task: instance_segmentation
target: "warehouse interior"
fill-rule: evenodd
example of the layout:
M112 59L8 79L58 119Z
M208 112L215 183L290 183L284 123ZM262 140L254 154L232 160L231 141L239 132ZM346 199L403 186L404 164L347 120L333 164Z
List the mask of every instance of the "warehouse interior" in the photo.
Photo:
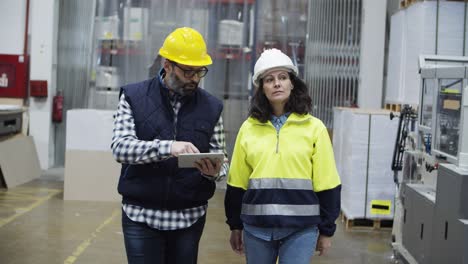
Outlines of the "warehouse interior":
M114 118L121 86L155 77L161 68L161 57L156 54L166 35L176 28L186 26L196 29L203 35L213 62L200 86L224 102L223 116L227 153L231 156L239 128L248 115L249 105L255 88L251 82L255 62L264 49L277 48L289 56L297 67L312 99L312 115L323 121L332 140L335 160L342 184L341 211L331 249L327 255L314 257L313 263L468 263L468 132L468 96L468 0L101 0L1 0L0 6L0 173L0 262L9 264L30 263L126 263L121 221L121 195L116 191L121 165L115 161L110 148ZM217 182L216 194L209 202L206 225L200 244L198 263L245 263L245 258L231 251L223 204L226 181Z

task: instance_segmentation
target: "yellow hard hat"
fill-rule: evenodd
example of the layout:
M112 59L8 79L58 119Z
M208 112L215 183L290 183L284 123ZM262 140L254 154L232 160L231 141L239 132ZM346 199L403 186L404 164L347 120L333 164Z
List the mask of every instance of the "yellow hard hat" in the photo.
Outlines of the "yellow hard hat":
M175 30L167 36L162 46L159 50L159 55L170 60L184 65L195 66L204 66L212 64L211 57L207 54L207 50L205 42L201 34L197 31L191 28L183 27Z

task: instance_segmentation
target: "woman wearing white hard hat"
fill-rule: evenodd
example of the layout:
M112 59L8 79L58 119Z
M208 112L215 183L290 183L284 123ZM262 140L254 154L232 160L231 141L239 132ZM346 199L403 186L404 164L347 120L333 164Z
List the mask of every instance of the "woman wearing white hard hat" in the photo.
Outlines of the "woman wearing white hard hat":
M332 147L326 127L320 120L309 114L311 107L311 100L304 82L297 77L298 70L289 57L278 49L268 49L261 54L254 67L253 82L257 89L251 103L249 117L242 125L237 136L227 183L225 202L227 222L231 230L230 244L235 252L246 255L247 263L264 264L275 263L279 258L279 263L309 264L316 248L322 256L331 247L331 240L336 228L335 221L340 213L340 200L341 182L336 169Z

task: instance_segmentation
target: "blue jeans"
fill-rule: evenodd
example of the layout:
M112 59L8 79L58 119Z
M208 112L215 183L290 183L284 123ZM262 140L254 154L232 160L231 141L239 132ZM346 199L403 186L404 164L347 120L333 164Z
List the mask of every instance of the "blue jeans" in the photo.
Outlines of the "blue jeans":
M122 224L124 239L128 262L130 264L143 264L147 263L156 264L196 264L198 255L198 247L206 219L206 214L190 227L184 229L165 231L152 228L144 223L140 223L130 220L124 212L122 212Z
M273 240L269 241L258 238L249 233L244 231L244 246L247 263L256 264L275 264L278 257L279 257L279 264L309 264L312 257L315 251L318 235L318 228L316 226L304 229L303 229L279 240Z

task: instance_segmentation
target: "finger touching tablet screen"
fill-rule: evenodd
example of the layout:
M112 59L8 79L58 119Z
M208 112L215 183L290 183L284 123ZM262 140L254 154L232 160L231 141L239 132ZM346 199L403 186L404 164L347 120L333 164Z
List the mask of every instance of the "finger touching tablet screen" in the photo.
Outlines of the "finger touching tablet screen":
M202 159L207 158L209 158L214 164L216 161L216 159L218 159L222 162L224 159L224 154L222 153L188 153L186 154L180 154L178 157L178 167L181 168L191 168L195 167L195 162Z

